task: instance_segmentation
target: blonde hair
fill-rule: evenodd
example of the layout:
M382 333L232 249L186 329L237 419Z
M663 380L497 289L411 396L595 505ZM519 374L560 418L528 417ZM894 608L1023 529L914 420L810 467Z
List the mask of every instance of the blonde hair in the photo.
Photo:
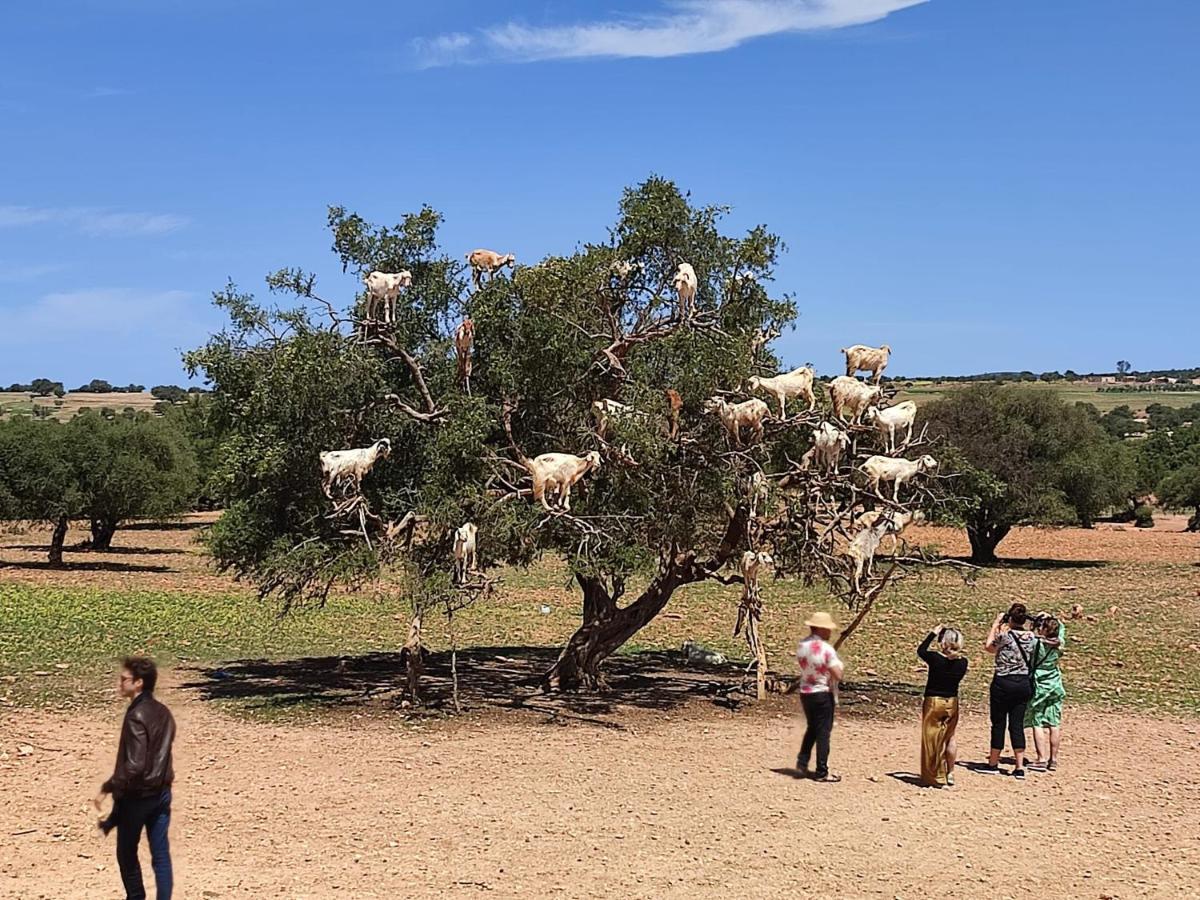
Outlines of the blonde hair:
M942 654L948 657L955 657L961 654L964 644L963 636L959 630L952 628L944 628L939 641Z

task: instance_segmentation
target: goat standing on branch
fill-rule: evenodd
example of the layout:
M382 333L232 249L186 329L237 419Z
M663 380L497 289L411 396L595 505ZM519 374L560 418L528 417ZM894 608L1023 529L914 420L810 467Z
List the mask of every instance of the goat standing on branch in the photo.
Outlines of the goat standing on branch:
M882 408L873 407L867 410L865 417L868 424L874 424L884 440L888 452L894 452L896 448L896 434L899 429L905 429L904 445L907 445L911 440L917 409L916 403L912 401L904 401L890 407Z
M850 442L849 435L829 422L823 422L813 432L813 445L801 462L801 468L806 469L815 461L817 470L829 474L836 472L842 456Z
M673 283L679 302L679 317L681 321L691 320L695 310L695 300L698 288L698 278L692 265L681 261L673 278Z
M474 325L472 319L467 316L455 330L454 339L457 367L457 376L459 383L463 384L468 394L470 394L470 379L472 372L472 358L474 335Z
M769 408L763 400L753 399L732 405L721 397L715 397L706 402L706 409L717 414L735 447L741 447L740 429L747 426L753 430L756 441L762 442L764 434L763 422L769 413Z
M840 350L846 357L846 375L853 377L859 371L871 371L874 384L879 384L883 372L888 364L890 353L890 347L885 344L877 348L864 345L854 345Z
M507 266L511 268L515 265L515 254L501 254L485 249L477 249L465 256L471 268L473 282L476 289L481 288L484 275L492 279L498 271Z
M413 277L411 272L404 270L397 273L388 273L373 271L366 275L364 280L368 293L365 315L365 320L373 322L382 322L387 325L393 324L395 316L395 304L401 290L411 286ZM379 316L379 309L382 304L382 320Z
M391 449L390 439L383 438L368 447L336 451L325 451L320 453L320 462L322 477L322 488L326 497L332 499L334 487L340 485L344 496L350 494L349 488L353 488L353 495L360 492L362 478L371 471L378 459L388 457Z
M763 391L775 397L779 401L781 419L786 419L786 399L799 396L808 402L808 411L812 411L817 403L813 389L814 371L810 367L802 366L787 373L772 377L751 376L748 381L748 387L751 392Z
M747 642L754 656L754 666L756 670L757 692L757 699L764 700L766 695L766 673L767 663L765 650L758 632L758 625L762 616L762 602L758 579L761 567L772 564L773 560L769 554L763 552L747 551L741 556L740 565L743 581L743 586L734 633L735 638L745 628Z
M880 387L867 385L850 376L839 376L830 381L829 390L834 416L847 424L859 423L869 405L879 401L882 395Z
M601 466L601 457L597 451L590 451L583 457L567 453L546 453L532 459L522 456L519 461L530 474L533 483L532 496L549 512L569 512L572 487L588 472ZM557 507L551 507L548 496L556 496L558 502Z
M678 391L672 388L668 388L664 392L668 405L668 430L667 435L668 439L674 441L678 435L680 420L680 416L683 406L683 401L681 396Z
M868 458L861 466L862 471L868 476L869 486L881 499L880 488L881 482L893 482L893 502L898 502L900 487L920 474L936 471L939 462L931 456L924 455L915 461L876 455Z

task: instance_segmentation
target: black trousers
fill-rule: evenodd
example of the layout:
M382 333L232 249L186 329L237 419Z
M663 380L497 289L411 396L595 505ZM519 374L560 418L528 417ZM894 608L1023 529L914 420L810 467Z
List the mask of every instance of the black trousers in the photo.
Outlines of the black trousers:
M1024 727L1024 718L1027 705L1032 696L1032 687L1028 676L1024 675L994 676L989 689L989 706L991 725L991 750L1004 750L1006 724L1013 751L1024 750L1026 746Z
M835 708L832 693L826 691L801 695L801 702L806 717L807 725L797 760L797 768L803 771L807 771L814 744L816 748L816 778L824 778L828 773L828 761Z

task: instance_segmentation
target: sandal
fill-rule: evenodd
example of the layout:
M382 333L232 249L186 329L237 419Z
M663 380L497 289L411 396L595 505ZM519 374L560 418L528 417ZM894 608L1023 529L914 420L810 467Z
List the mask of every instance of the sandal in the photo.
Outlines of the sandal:
M1053 772L1057 771L1057 761L1052 759L1046 764L1046 772Z
M822 777L814 777L814 780L823 783L838 783L842 781L842 776L835 774L829 773Z

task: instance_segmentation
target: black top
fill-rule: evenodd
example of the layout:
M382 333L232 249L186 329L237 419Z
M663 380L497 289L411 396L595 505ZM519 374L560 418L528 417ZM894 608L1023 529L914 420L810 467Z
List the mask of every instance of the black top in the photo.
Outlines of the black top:
M930 632L918 647L917 654L930 667L924 696L953 698L958 696L959 684L965 675L968 667L968 660L963 657L949 658L929 649L935 636Z

